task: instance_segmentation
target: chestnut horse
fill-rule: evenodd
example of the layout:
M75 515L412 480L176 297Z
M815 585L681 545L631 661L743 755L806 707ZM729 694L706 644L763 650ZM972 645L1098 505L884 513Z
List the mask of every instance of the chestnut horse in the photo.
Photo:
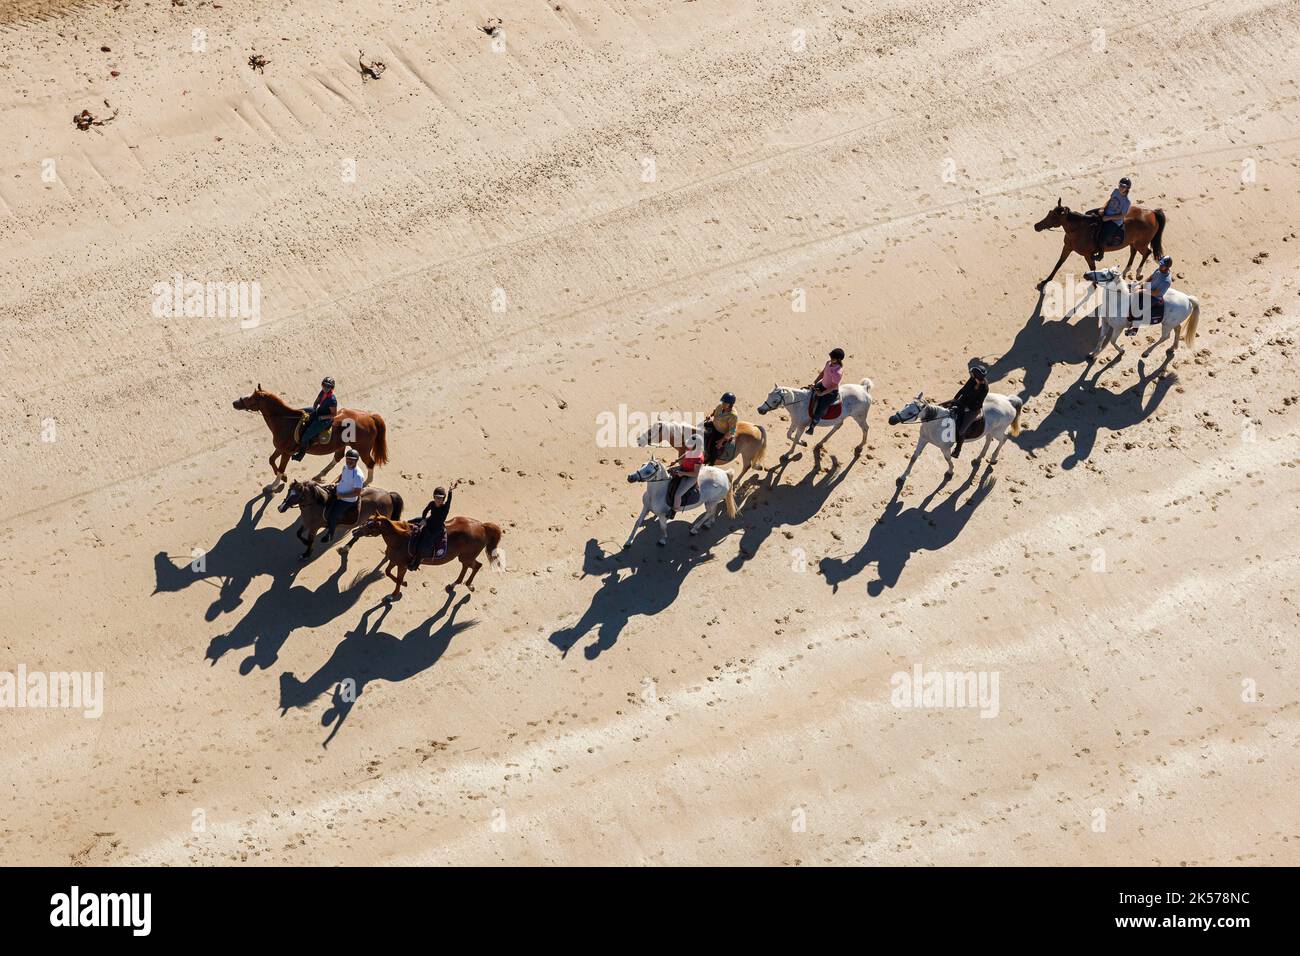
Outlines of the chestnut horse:
M474 591L473 581L482 564L476 559L486 549L493 568L502 568L502 556L498 546L502 535L502 529L496 524L459 516L448 521L446 525L447 542L445 552L439 557L422 559L422 565L440 565L459 558L462 566L456 581L445 588L450 595L470 571L469 578L465 583L469 591ZM382 536L385 544L385 553L388 563L385 568L385 574L396 583L391 598L398 598L410 563L412 538L416 527L411 523L376 515L352 531L353 537Z
M1063 248L1060 257L1048 277L1038 283L1037 288L1040 292L1054 276L1072 252L1080 254L1086 259L1089 271L1095 271L1096 233L1099 221L1097 217L1073 211L1062 205L1059 196L1056 206L1033 227L1036 232L1062 227L1064 231ZM1163 255L1162 239L1167 217L1162 209L1151 210L1135 205L1128 210L1124 222L1124 237L1122 245L1105 247L1107 252L1117 249L1130 248L1130 257L1123 271L1124 277L1128 276L1136 254L1140 251L1143 255L1138 267L1139 275L1153 249L1157 260Z
M355 447L367 469L366 486L372 482L374 466L387 464L386 424L380 415L340 407L336 412L329 442L325 445L313 440L307 450L309 454L328 454L334 457L313 478L318 481L343 458L347 446ZM274 451L268 460L275 474L275 480L268 488L277 492L286 480L285 470L290 457L298 448L294 435L302 413L301 409L290 405L258 384L253 393L232 403L235 409L261 413L273 437Z

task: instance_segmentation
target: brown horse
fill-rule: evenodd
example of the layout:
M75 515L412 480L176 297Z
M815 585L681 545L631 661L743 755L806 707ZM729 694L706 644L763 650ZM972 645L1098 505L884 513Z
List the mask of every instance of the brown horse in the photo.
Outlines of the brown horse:
M1064 230L1063 250L1058 261L1049 276L1036 285L1039 292L1052 279L1071 253L1078 253L1086 259L1089 271L1095 271L1096 233L1099 221L1097 217L1073 211L1062 205L1059 196L1057 204L1034 228L1037 232L1060 227ZM1130 248L1130 257L1122 273L1127 278L1135 257L1139 250L1143 255L1137 271L1140 275L1153 248L1158 260L1163 254L1162 237L1166 222L1166 215L1162 209L1151 210L1134 205L1128 210L1124 222L1124 238L1120 245L1106 246L1105 251Z
M295 506L299 508L301 516L296 535L306 547L299 560L304 561L311 555L316 534L326 525L326 514L332 494L331 486L320 484L314 481L293 480L278 510L282 513ZM360 492L357 504L346 511L338 522L338 528L344 528L366 523L372 515L379 514L400 520L404 504L400 494L369 486ZM339 550L346 555L356 538L352 538Z
M762 426L742 421L737 424L734 457L725 461L719 460L716 464L721 467L739 458L742 465L739 472L730 479L735 483L752 467L758 468L763 464L767 441L766 430ZM703 430L687 423L658 420L637 437L637 443L640 448L652 444L667 444L680 452L687 450L694 441L703 441Z
M355 447L367 469L366 486L372 482L374 466L387 464L386 424L380 415L340 407L335 415L329 442L324 444L314 440L307 449L309 454L329 454L334 456L313 478L319 480L343 458L347 446ZM278 490L286 479L285 470L290 457L297 449L295 432L303 410L290 405L271 392L263 390L260 383L251 395L232 402L234 409L261 413L273 437L274 451L268 460L275 474L275 481L269 486L271 490Z
M476 559L486 549L493 568L502 568L502 557L498 547L503 531L496 523L486 523L458 515L446 523L447 542L445 552L439 557L422 559L422 564L440 565L459 558L462 566L455 583L445 586L450 595L465 577L466 571L470 572L466 587L472 592L474 579L482 564ZM354 537L383 536L387 566L384 573L396 583L391 598L399 597L410 562L412 538L416 527L411 523L376 515L352 531Z

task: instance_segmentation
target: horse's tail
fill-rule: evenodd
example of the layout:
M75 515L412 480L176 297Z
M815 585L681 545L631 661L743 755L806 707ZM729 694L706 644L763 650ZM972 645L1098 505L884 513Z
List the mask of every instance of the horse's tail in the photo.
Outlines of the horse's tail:
M735 518L737 514L737 510L736 503L732 486L728 483L725 499L727 514L729 518Z
M873 383L871 379L867 378L861 380L860 384L869 394L873 387Z
M765 427L761 425L757 425L759 433L760 443L759 448L750 463L751 466L756 467L763 465L767 444L767 433Z
M1159 208L1154 211L1154 216L1157 223L1157 229L1152 241L1152 245L1155 255L1158 259L1163 256L1162 239L1163 232L1166 224L1166 216L1164 210Z
M1009 433L1012 437L1018 436L1021 432L1021 413L1023 408L1024 400L1018 396L1014 396L1008 399L1016 410L1015 416L1010 424Z
M503 532L499 525L487 521L484 525L487 550L492 568L499 570L504 568L503 553L499 550L499 545Z
M392 509L391 518L394 520L400 520L403 511L404 503L400 494L394 492L390 494L392 501Z
M1188 298L1191 304L1191 309L1189 317L1187 321L1185 342L1190 349L1194 342L1197 328L1200 310L1200 304L1197 298L1190 296Z
M376 465L385 465L388 461L388 450L386 438L386 423L380 414L373 414L372 418L375 424L376 433L372 451L372 455Z

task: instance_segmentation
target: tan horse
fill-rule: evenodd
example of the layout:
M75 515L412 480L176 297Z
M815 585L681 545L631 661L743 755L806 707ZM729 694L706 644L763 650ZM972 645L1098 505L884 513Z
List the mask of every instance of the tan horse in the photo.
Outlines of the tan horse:
M450 595L470 571L469 578L465 583L469 591L474 591L473 581L482 564L477 559L486 547L492 567L499 568L503 565L499 544L503 530L494 523L486 523L458 515L446 523L447 542L446 549L441 557L422 559L422 565L441 565L458 558L462 565L458 579L445 587ZM383 536L387 561L384 573L396 583L391 598L399 598L411 558L411 544L415 529L413 524L376 515L352 532L354 537Z
M347 446L355 447L367 469L366 486L372 482L374 466L387 464L386 424L380 415L340 407L335 414L329 442L324 444L314 440L307 449L309 454L332 455L333 459L313 477L318 481L343 458ZM286 480L285 470L290 457L297 449L298 444L294 436L303 411L285 402L273 393L263 390L260 383L251 395L235 400L232 404L235 409L261 413L273 437L274 451L268 460L275 474L275 481L268 487L275 492Z
M307 480L294 480L289 483L288 493L278 509L282 514L292 507L299 508L301 517L296 536L306 547L299 560L304 562L311 555L317 533L327 525L326 514L334 487ZM361 490L357 503L346 510L337 525L340 529L363 524L375 513L397 519L401 519L404 503L400 494L372 486ZM356 538L351 538L340 550L346 556Z
M743 467L731 479L734 485L752 467L757 468L763 464L767 442L767 431L761 426L742 421L737 424L734 456L726 461L719 460L716 465L721 467L739 458ZM666 444L680 452L687 450L696 441L703 442L703 429L686 423L659 420L637 437L637 446L642 447L652 444Z
M1059 227L1064 229L1064 242L1060 257L1048 277L1038 283L1037 288L1040 292L1054 276L1071 253L1078 253L1086 259L1089 271L1095 271L1096 233L1099 221L1097 217L1073 211L1062 205L1059 196L1057 205L1033 227L1038 232ZM1122 275L1128 276L1136 254L1140 251L1143 255L1137 271L1140 275L1153 249L1157 260L1163 255L1162 239L1167 217L1162 209L1151 210L1135 205L1128 210L1124 222L1123 244L1105 247L1106 252L1129 247L1131 253Z

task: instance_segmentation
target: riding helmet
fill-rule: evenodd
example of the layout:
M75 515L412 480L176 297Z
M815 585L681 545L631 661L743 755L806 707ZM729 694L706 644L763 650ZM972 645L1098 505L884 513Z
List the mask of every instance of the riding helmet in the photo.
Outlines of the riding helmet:
M1172 266L1173 262L1172 257L1166 255L1160 259L1159 264L1162 267L1168 266Z
M987 367L980 363L975 363L970 368L970 373L975 376L982 379L987 376Z
M1119 182L1119 187L1131 188L1131 180L1127 177L1123 177Z
M447 494L445 489L440 486L434 489L433 496L435 498L444 498L445 500Z
M328 376L323 379L321 384L322 388L329 389L335 388L335 380L331 377Z
M830 352L830 358L835 361L842 362L845 356L844 350L837 347Z
M723 404L734 405L736 401L736 397L732 392L727 392L722 395L720 400Z
M355 460L359 458L359 454L355 448L349 447L345 454L345 458L349 460Z

